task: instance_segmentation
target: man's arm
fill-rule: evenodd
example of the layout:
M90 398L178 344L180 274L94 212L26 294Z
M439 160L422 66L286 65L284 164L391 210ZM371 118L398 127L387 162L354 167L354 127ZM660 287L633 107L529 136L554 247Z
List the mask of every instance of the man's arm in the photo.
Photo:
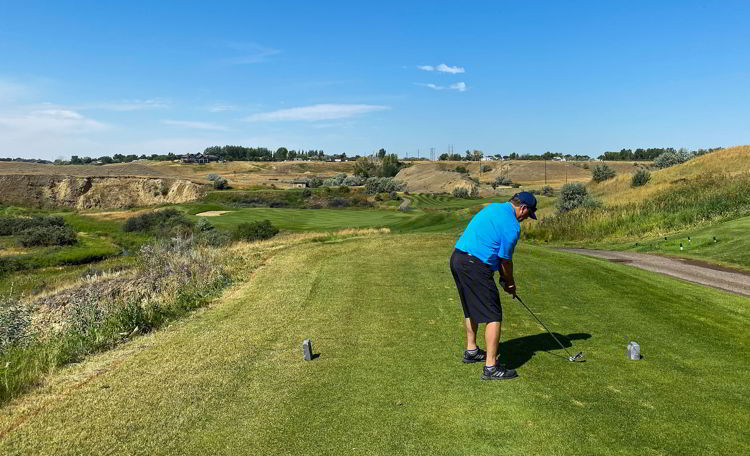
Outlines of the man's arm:
M516 286L514 281L513 272L513 264L512 260L500 258L500 270L502 274L502 278L504 282L503 287L506 292L515 296L516 294Z

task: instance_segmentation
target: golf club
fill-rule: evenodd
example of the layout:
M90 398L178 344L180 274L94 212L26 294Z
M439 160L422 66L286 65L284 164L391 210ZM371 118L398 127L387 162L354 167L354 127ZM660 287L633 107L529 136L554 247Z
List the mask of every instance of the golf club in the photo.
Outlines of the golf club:
M571 355L571 354L567 349L547 327L517 295L514 295L513 298L518 300L526 309L544 328L552 337L565 351L568 355L568 360L571 362L584 362L583 356L583 352L580 352L575 355Z

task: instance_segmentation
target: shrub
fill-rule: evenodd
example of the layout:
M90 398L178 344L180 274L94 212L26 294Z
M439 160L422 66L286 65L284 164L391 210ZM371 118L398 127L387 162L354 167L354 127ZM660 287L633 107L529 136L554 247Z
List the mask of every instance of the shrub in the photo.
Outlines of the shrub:
M194 223L181 212L175 209L169 208L163 210L144 214L127 219L122 230L126 232L152 232L160 236L183 235L193 231Z
M456 172L464 174L468 174L468 170L463 166L459 165L453 170Z
M228 180L222 177L219 177L213 181L213 185L214 189L221 190L230 188L229 187Z
M549 186L544 186L542 189L542 194L545 196L554 196L554 191L553 187Z
M324 179L322 183L322 186L329 187L338 185L336 182L336 180L332 178L326 178L328 179Z
M594 181L598 183L615 177L615 170L605 163L597 165L592 172L592 177Z
M310 189L304 188L306 189L302 190L301 194L303 198L307 198L311 196L312 195L312 191Z
M196 224L196 229L199 231L209 231L214 229L215 227L205 218L200 218Z
M207 175L207 179L212 182L216 180L220 177L219 175L214 173L211 173Z
M12 235L16 235L30 228L56 226L60 227L65 226L65 222L63 218L59 216L44 216L22 217L0 216L0 236Z
M351 206L351 202L348 198L334 197L336 198L332 198L329 204L330 207L338 208L343 207L347 207Z
M322 186L324 181L320 178L316 176L315 176L308 179L308 186L312 188L317 188Z
M637 187L642 186L649 182L651 178L651 173L647 170L639 169L632 175L631 182L631 187Z
M359 186L364 184L365 180L365 179L361 177L356 175L352 175L345 178L342 184L348 186Z
M272 225L269 220L238 224L235 229L232 236L235 240L250 241L255 241L269 239L278 234L279 229Z
M486 165L482 165L480 169L482 173L483 172L488 172L492 171L493 168L489 165L485 164Z
M167 196L169 192L170 187L168 183L164 181L163 180L160 184L160 189L159 191L162 196Z
M0 354L13 345L19 345L30 339L31 315L29 308L25 306L17 299L10 296L0 298L0 339Z
M24 247L41 246L50 246L57 245L62 246L75 244L77 240L76 232L71 227L65 226L36 226L23 231L19 240L20 244Z
M393 191L392 190L389 194L389 196L391 200L395 200L397 201L401 199L397 192Z
M479 195L479 190L477 186L472 186L470 189L466 187L455 187L452 192L452 195L457 198L469 199L473 198L477 198Z
M351 191L349 187L345 185L342 185L338 187L339 193L345 194L350 192Z
M393 191L403 191L406 187L406 183L387 177L378 178L376 177L371 177L366 180L365 185L365 192L368 194L384 193L389 193Z
M492 184L493 189L498 187L499 186L508 186L512 185L512 181L509 177L501 176L500 177L496 177Z
M582 167L584 168L582 169L589 169L589 167L588 163L584 163Z
M690 153L683 149L678 150L680 151L667 151L661 154L655 158L653 162L653 166L660 169L669 167L683 163L687 161L692 157Z
M366 157L362 157L357 159L354 165L354 175L365 179L367 178L376 176L378 172L378 167L376 163L371 159Z
M561 189L557 204L557 208L558 212L563 213L568 212L579 207L586 207L591 208L600 206L600 203L589 194L587 188L581 183L570 183L564 185Z
M203 231L199 233L195 238L198 244L211 247L221 247L229 244L231 240L231 237L229 233L223 230L216 229L212 229L208 231Z

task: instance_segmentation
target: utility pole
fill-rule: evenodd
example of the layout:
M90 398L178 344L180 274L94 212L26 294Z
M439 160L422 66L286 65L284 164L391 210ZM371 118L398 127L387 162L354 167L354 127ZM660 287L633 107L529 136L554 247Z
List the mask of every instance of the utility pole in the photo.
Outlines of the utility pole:
M547 184L547 176L546 163L546 159L544 159L544 169L545 183L545 187Z

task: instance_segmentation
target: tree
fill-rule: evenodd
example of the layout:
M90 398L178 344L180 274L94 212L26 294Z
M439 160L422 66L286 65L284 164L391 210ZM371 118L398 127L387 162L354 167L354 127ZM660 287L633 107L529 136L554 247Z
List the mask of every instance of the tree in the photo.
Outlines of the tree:
M401 167L401 164L398 160L398 156L395 154L390 154L384 156L382 160L381 171L380 173L382 177L393 177L397 175Z
M378 159L383 160L386 155L386 150L382 148L378 151L377 155Z
M357 159L354 166L353 174L365 178L372 177L376 176L377 172L377 165L370 158L362 157Z
M484 155L482 151L478 150L473 150L472 155L472 160L475 161L480 161Z
M444 153L440 155L439 158L440 161L445 161L449 160L450 156L448 153Z
M273 157L275 161L283 161L287 160L288 154L288 150L284 147L279 147L274 154Z

